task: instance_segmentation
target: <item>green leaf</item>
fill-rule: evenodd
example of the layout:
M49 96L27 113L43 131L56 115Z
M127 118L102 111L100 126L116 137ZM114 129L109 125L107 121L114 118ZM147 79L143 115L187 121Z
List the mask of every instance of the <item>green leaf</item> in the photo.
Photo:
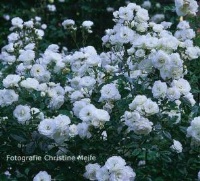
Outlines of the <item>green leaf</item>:
M34 153L36 146L35 142L30 142L30 143L26 145L26 149L25 150L27 154L29 154Z
M164 162L171 163L172 161L170 157L164 154L163 155L162 153L161 158Z
M27 141L25 138L20 135L13 134L9 135L15 140L21 143L23 143Z
M3 181L8 181L8 179L6 175L1 174L0 176L0 180Z
M66 110L58 110L59 114L65 115L69 116L70 115L70 111Z
M170 133L166 131L164 131L162 132L164 137L171 141L172 141L172 138Z
M132 153L133 156L136 156L140 154L142 150L139 148L137 149L135 149Z

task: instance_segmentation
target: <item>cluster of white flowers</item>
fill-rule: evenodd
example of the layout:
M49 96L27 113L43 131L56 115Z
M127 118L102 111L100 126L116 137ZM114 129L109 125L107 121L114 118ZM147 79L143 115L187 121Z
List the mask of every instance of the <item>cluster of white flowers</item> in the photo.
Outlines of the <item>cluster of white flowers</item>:
M189 40L191 40L195 37L195 33L193 29L190 28L189 22L185 21L180 21L178 25L177 24L177 29L178 29L175 33L175 37L184 42L185 42L185 46L183 43L183 46L189 47L193 47L193 45L192 41ZM195 59L193 58L191 57L191 59ZM187 50L186 51L187 53Z
M12 106L12 115L20 124L35 123L40 134L54 140L57 146L67 142L71 138L77 136L83 139L92 137L92 132L101 129L105 141L107 138L106 125L113 120L112 116L121 101L133 101L123 110L121 120L128 127L127 133L133 132L138 135L147 135L154 130L154 117L159 116L163 118L167 114L170 118L177 117L176 123L180 122L182 110L168 110L168 104L175 102L177 109L184 99L194 106L195 101L191 92L191 87L188 81L183 78L187 71L184 65L186 61L195 59L200 56L200 48L193 45L194 32L186 21L181 21L178 25L174 35L168 29L172 24L168 22L157 23L151 22L147 9L151 7L151 1L145 1L143 5L144 9L133 3L129 3L126 7L122 7L117 11L113 12L115 24L113 28L106 30L106 34L102 39L105 46L111 50L98 54L94 47L88 46L72 52L59 52L60 47L55 44L49 45L44 52L38 54L36 41L43 38L45 26L40 24L41 18L37 17L33 20L25 22L17 17L12 19L11 33L8 37L8 45L4 46L0 55L1 62L4 66L1 71L2 87L0 91L0 105L2 109ZM126 165L125 160L117 156L113 156L106 161L104 167L97 164L88 164L84 176L90 180L111 181L119 180L125 181L134 180L136 175L132 168ZM191 126L187 130L187 135L200 143L200 118L198 117L191 122ZM64 29L72 31L78 30L74 20L68 19L61 23ZM182 145L178 140L173 140L173 144L170 148L178 153L182 153ZM39 172L33 180L51 180L51 176L44 172ZM83 21L82 26L89 34L94 22ZM54 5L48 5L49 11L55 11ZM139 95L148 93L148 98L144 95ZM116 125L117 131L120 131L119 127Z
M130 131L134 131L134 133L141 135L145 135L149 134L152 130L153 123L151 122L146 118L145 118L138 113L140 112L134 111L132 112L126 111L123 116L122 119L122 121L125 121L125 125L129 126L128 127L129 132Z
M196 15L196 14L198 10L198 5L196 1L197 0L175 0L175 2L176 12L178 16L184 16L189 14L190 15Z
M161 7L160 3L153 4L152 2L148 0L144 0L143 4L141 4L141 7L147 10L149 10L153 8L156 9L156 8L158 9L162 8ZM159 23L163 22L165 18L165 15L163 14L156 13L158 14L151 15L151 18L150 19L152 22Z
M81 109L80 109L78 117L84 122L90 125L90 124L96 127L100 127L102 125L106 122L110 120L110 116L109 116L108 112L102 109L97 109L94 105L90 104L89 104L85 106ZM74 105L79 106L78 104L82 103L82 101L80 101L76 104ZM77 110L77 107L75 107L73 108Z
M8 45L4 46L0 55L1 60L6 64L8 63L11 64L17 61L22 62L24 62L24 66L28 66L26 65L35 58L35 52L32 50L35 48L35 44L33 42L33 37L38 37L36 38L40 39L44 36L44 32L41 28L45 26L45 24L41 25L40 21L40 17L36 17L35 20L31 20L24 22L21 18L17 17L16 17L12 19L12 26L9 30L13 32L8 35ZM16 57L15 53L15 49L18 49L19 53L19 57ZM20 28L21 32L17 30ZM35 35L32 35L34 31Z
M83 121L83 122L78 124L78 125L73 124L73 128L71 130L70 128L71 132L70 134L73 136L78 135L82 138L87 138L91 137L89 130L90 127L93 126L97 128L102 128L104 124L108 121L110 121L110 117L109 113L105 110L101 109L97 109L94 105L89 102L91 102L89 98L83 98L83 99L76 101L73 104L73 112L76 117ZM77 133L76 134L74 133L73 132L73 131Z
M73 77L72 77L67 80L69 84L65 87L65 91L66 93L69 97L71 102L74 103L75 101L79 101L80 99L90 97L93 91L98 85L102 83L102 79L101 72L98 72L98 76L95 72L95 69L100 66L100 58L93 46L89 46L87 47L81 48L80 51L75 51L74 54L65 56L63 60L68 67L70 67L70 68L73 73Z
M75 132L72 134L76 135L77 133L75 129L73 128L69 128L71 127L70 122L71 124L71 121L69 117L65 115L58 115L57 117L53 118L47 118L41 121L39 125L38 126L38 130L40 134L45 135L45 136L55 140L56 143L60 144L62 143L70 137L70 131L74 130Z
M159 108L157 103L152 101L153 100L149 99L144 95L137 95L134 99L130 105L129 103L129 109L133 111L137 111L142 115L148 116L156 114L159 112Z
M117 181L115 180L124 181L134 181L136 175L132 168L128 166L126 166L126 163L124 159L119 156L113 156L109 158L108 158L104 166L101 167L100 165L96 163L94 164L89 164L85 166L86 171L84 175L84 177L85 177L90 180L105 181L109 180L112 181Z
M17 101L21 95L20 91L28 91L31 95L33 91L40 92L39 96L48 98L49 101L45 102L45 107L54 110L58 109L69 99L74 105L75 115L84 122L77 124L71 124L71 121L69 117L65 115L59 115L53 118L49 118L36 108L31 108L31 102L27 103L27 105L17 105L13 112L13 115L20 124L28 123L37 119L42 120L38 126L39 133L54 140L57 144L61 144L71 137L78 135L82 138L91 137L89 130L90 125L97 127L103 124L111 119L107 111L93 107L92 112L93 116L91 120L86 120L87 109L79 110L77 107L79 99L85 98L84 96L88 97L94 88L96 83L95 71L91 68L98 66L100 59L96 52L96 50L91 46L83 48L71 55L65 55L58 52L59 48L57 44L53 44L48 47L40 57L36 57L35 50L35 45L27 32L31 30L42 33L38 30L36 31L34 23L31 21L27 23L19 18L14 18L12 21L12 31L14 31L18 28L22 29L29 24L29 26L24 29L23 39L28 39L25 43L21 41L22 35L17 32L17 31L8 36L9 40L9 44L2 48L1 59L5 65L5 70L10 66L14 67L15 74L8 74L3 80L4 89L0 91L0 103L1 107L8 106ZM74 72L74 76L70 78L66 77L64 85L52 80L52 77L66 71L68 67ZM70 26L74 25L73 20L63 22L63 26ZM39 26L41 20L39 17L36 17L36 22ZM20 53L16 57L16 50ZM20 46L20 50L16 48Z
M194 46L192 40L195 36L195 32L190 27L189 23L186 21L182 21L177 25L177 29L173 35L169 29L172 23L168 22L161 22L160 24L153 22L149 22L150 18L147 11L134 3L129 3L126 7L122 7L113 13L115 24L113 28L106 30L106 35L102 38L103 44L113 51L101 53L102 65L106 72L111 72L116 76L121 75L125 76L132 85L125 88L129 90L132 89L139 84L145 83L146 89L152 89L153 98L158 99L157 101L153 101L144 95L137 95L133 101L129 106L130 111L126 111L122 117L122 121L124 121L130 131L132 130L137 134L149 134L152 130L153 123L149 120L146 117L163 112L158 109L164 109L162 106L157 106L162 104L163 99L170 102L186 100L193 106L195 105L195 101L191 92L191 87L187 80L184 79L184 75L188 72L183 62L195 59L200 56L200 51L199 47ZM110 92L107 84L101 88L101 96L100 101L108 99L109 100L108 96L113 97L118 94L114 87ZM147 83L149 74L154 73L158 70L161 76L151 85ZM177 116L177 123L180 119L180 112L173 110L176 114L167 113L170 118L176 116ZM150 3L146 0L143 5L146 9L150 8ZM123 67L121 66L127 66L128 70ZM128 58L124 56L128 54ZM103 92L105 92L105 96L103 96Z
M76 31L77 29L77 27L74 20L70 19L67 19L63 21L62 24L63 28L70 31ZM80 28L88 33L92 33L92 29L91 29L94 24L92 21L88 20L84 21L83 21L81 26L80 27Z
M2 89L4 90L0 90L0 106L2 107L11 105L13 103L18 101L19 97L19 96L14 90L10 89Z
M10 74L4 78L3 81L3 85L5 88L14 87L18 87L18 83L21 79L20 75L12 74Z
M14 117L16 118L19 123L23 124L27 121L31 119L31 111L30 107L25 105L26 106L20 105L18 105L13 112Z
M137 95L134 99L130 105L129 103L129 109L132 111L126 111L122 117L122 119L121 120L125 122L125 125L127 125L129 131L134 131L134 133L138 134L142 134L144 135L149 134L152 130L153 123L146 118L144 117L148 116L147 117L158 113L159 112L159 108L156 102L154 102L150 99L147 99L147 97L143 95Z
M75 51L73 55L70 55L66 56L64 61L66 61L66 63L69 63L73 72L77 75L82 76L85 74L85 75L90 74L90 76L94 76L94 72L93 68L97 67L99 65L100 61L100 59L94 47L90 46L86 46L88 47L81 48L80 51Z
M127 51L129 56L127 60L129 61L128 63L130 71L129 76L130 78L134 78L135 70L140 75L145 72L150 74L155 68L159 70L161 78L166 81L172 79L178 79L183 78L187 71L183 63L185 61L195 59L199 57L200 53L200 48L193 46L193 42L192 40L195 36L194 30L190 29L189 23L183 21L178 24L177 29L174 36L170 31L166 30L172 25L168 22L163 22L159 24L153 22L149 22L149 16L147 11L139 6L133 3L129 3L126 7L122 7L117 11L113 12L116 24L113 29L106 30L106 35L102 38L103 44L109 47L115 46L117 47L121 46L123 48L119 49L125 51L123 47L125 45L131 47ZM122 72L118 65L120 60L123 60L119 57L115 65L115 72ZM124 52L120 52L121 55L127 54ZM179 48L181 48L181 52L179 52Z
M11 65L15 73L16 74L10 74L3 78L3 83L4 89L0 91L0 103L1 107L8 106L17 101L22 95L24 91L31 95L35 90L42 99L45 99L44 105L47 109L56 110L60 109L66 102L70 101L73 105L73 111L71 116L75 116L82 121L82 123L76 124L70 124L68 116L60 115L54 118L50 118L44 114L39 109L35 112L40 115L34 116L36 113L32 114L31 101L25 105L18 105L12 113L20 124L29 123L35 119L43 120L39 124L38 131L45 136L55 140L56 143L60 144L72 137L78 135L82 138L88 138L92 136L88 129L92 126L101 128L105 123L110 120L110 115L106 110L111 103L120 99L121 98L116 83L107 84L102 87L100 101L106 102L104 109L98 109L91 103L89 98L93 92L97 88L104 82L103 77L105 74L102 72L94 70L101 66L102 62L94 47L90 46L82 48L72 54L59 53L59 46L55 44L48 46L46 50L38 56L36 56L35 48L35 43L33 43L30 37L24 45L20 39L12 40L9 44L2 48L1 58L4 65L5 63L5 72ZM12 19L13 31L18 28L22 29L25 24L22 19L18 18ZM62 25L66 28L75 26L75 22L72 20L65 20ZM23 38L26 39L26 31L35 30L34 25L24 30ZM92 26L91 22L85 21L82 26L88 28ZM63 74L63 83L61 83L54 78ZM41 18L36 17L36 21L40 25ZM73 72L72 76L68 76L69 71ZM13 60L10 60L9 56L13 56ZM58 126L59 123L65 126ZM19 45L20 49L15 48ZM17 34L18 37L22 36ZM16 57L16 51L18 52Z
M167 97L168 100L171 101L179 100L181 97L181 96L187 100L192 106L195 104L195 101L192 94L190 92L191 88L190 85L187 80L181 78L177 80L173 80L171 84L171 87L167 87L167 84L164 82L159 81L155 81L152 88L153 97L159 99L159 98L163 98Z
M118 68L118 63L120 63L120 62L123 58L123 54L125 53L121 52L116 52L114 53L111 51L107 52L102 52L100 55L101 61L101 65L105 70L105 72L112 73L114 74L118 72L119 66Z

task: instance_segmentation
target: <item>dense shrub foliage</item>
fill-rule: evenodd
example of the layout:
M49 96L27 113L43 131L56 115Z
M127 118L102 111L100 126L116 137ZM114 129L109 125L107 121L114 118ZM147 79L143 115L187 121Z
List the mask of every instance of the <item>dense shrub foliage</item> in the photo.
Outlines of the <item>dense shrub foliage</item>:
M195 16L199 8L196 1L177 0L162 5L156 1L138 1L139 5L134 2L108 1L88 1L51 0L53 1L22 2L13 2L13 7L20 6L20 10L14 10L10 16L9 4L2 3L1 13L4 19L11 20L11 26L8 31L9 21L5 23L1 33L2 47L0 57L0 139L1 145L0 180L31 180L35 181L66 180L74 181L81 180L116 181L147 180L157 181L174 180L186 180L191 181L200 179L200 127L199 104L199 70L197 69L200 52L198 45L198 28L194 23L199 21L190 15Z

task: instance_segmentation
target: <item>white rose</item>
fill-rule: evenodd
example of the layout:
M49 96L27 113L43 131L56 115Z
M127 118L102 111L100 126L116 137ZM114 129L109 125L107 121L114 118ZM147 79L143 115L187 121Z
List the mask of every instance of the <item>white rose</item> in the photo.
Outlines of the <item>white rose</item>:
M178 80L173 80L172 85L173 86L177 88L181 94L187 95L190 91L191 89L191 87L188 81L182 78Z
M31 69L30 72L31 76L32 76L38 80L38 81L43 82L48 82L50 79L50 74L42 65L38 64L34 64Z
M69 125L71 122L70 118L68 116L64 115L58 115L58 116L54 118L56 125L58 130L67 129L68 129Z
M82 24L83 27L89 29L87 28L91 28L91 25L92 27L94 23L91 21L84 21Z
M29 106L18 105L13 112L14 117L18 120L19 123L23 124L27 121L31 119L31 115L30 111L31 111Z
M200 54L200 50L199 47L189 47L187 48L185 54L186 52L186 56L187 54L190 60L195 59L197 59L198 58Z
M81 78L80 82L80 86L85 87L89 90L92 89L96 82L96 81L93 77L89 76L85 76Z
M94 113L96 110L95 106L91 104L87 105L81 109L79 113L79 117L82 121L86 122L90 122L93 118L94 117Z
M148 99L145 103L143 107L144 107L144 110L147 115L153 115L159 112L159 108L156 102L151 101L153 100Z
M62 95L58 95L53 97L52 97L48 106L49 108L55 110L60 108L64 103L64 96Z
M88 129L89 129L89 125L85 123L80 123L77 125L78 133L78 134L82 139L86 137L86 138L90 138L91 136L91 134Z
M136 14L135 20L136 18L137 20L137 21L141 22L146 21L150 20L149 19L148 11L144 9L139 9Z
M3 79L3 86L7 88L9 87L18 86L18 83L21 79L22 78L18 75L11 74L7 76L5 77L7 78Z
M166 65L170 62L170 58L169 55L164 52L165 51L159 50L155 55L152 60L152 63L154 67L159 69Z
M26 50L22 52L21 53L18 58L18 60L24 62L24 64L30 64L31 61L34 60L35 56L35 52L32 50L28 50L30 49Z
M167 98L171 101L173 101L179 99L181 94L180 95L180 91L175 87L170 87L172 88L168 88L167 93Z
M33 181L43 181L41 180L47 181L51 181L51 176L45 171L40 171L33 179Z
M31 89L38 90L39 84L39 83L36 79L32 78L28 78L20 82L21 87L28 88L26 89Z
M71 103L72 102L74 102L83 98L84 98L84 96L82 92L80 91L74 91L70 96Z
M12 19L11 22L14 27L22 28L23 26L23 20L21 18L17 17L16 17Z
M69 126L69 136L72 137L76 136L78 133L77 125L73 124Z
M47 136L47 137L52 138L54 134L55 134L57 130L57 126L55 120L53 119L46 119L42 120L38 126L38 130L40 134Z
M190 137L191 137L197 141L200 142L200 117L196 117L191 121L190 125L191 124L187 129L187 136Z
M19 95L14 92L16 91L9 89L3 89L5 90L0 90L1 91L0 94L0 100L1 98L0 103L0 105L3 106L10 105L14 102L18 101Z
M167 84L165 82L157 81L155 82L154 83L154 84L152 88L153 97L156 98L164 98L166 96L167 88Z
M131 130L132 130L137 134L141 135L145 135L149 134L152 130L152 127L153 123L149 121L149 120L145 118L141 118L140 120L134 123Z
M96 163L94 164L90 164L86 165L85 170L86 168L86 172L84 173L84 177L90 180L96 180L96 172L100 169L100 165Z
M130 105L129 103L129 108L130 110L134 110L138 107L136 106L141 106L147 101L147 97L144 95L137 95L134 99Z
M105 161L105 166L109 171L110 172L114 172L118 171L123 167L127 164L126 163L124 159L119 156L113 156L109 158L108 158L106 162Z
M121 97L121 95L120 95L118 90L115 84L107 84L103 86L100 92L101 92L101 96L99 100L100 102L104 101L113 100L119 100Z
M177 140L173 140L173 144L170 148L174 150L178 153L181 153L183 148L182 149L182 144L178 141Z

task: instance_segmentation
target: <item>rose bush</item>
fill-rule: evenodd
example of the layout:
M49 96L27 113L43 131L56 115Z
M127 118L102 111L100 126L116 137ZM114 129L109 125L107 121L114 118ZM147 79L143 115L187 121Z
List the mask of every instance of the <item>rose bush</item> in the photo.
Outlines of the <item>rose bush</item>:
M173 23L164 21L160 23L152 22L147 10L142 8L134 3L130 3L113 13L115 26L111 29L107 29L102 39L104 51L99 52L92 46L85 46L69 52L66 48L61 49L57 44L51 44L43 52L39 48L45 34L41 21L37 19L25 21L18 17L12 19L11 32L8 36L8 44L3 47L0 55L1 65L0 104L1 108L0 137L2 144L0 149L1 157L1 178L9 180L49 180L53 179L62 180L108 180L115 181L144 180L193 180L198 179L200 160L199 154L200 148L200 129L199 108L193 96L191 85L185 78L189 71L186 65L191 64L200 56L200 49L193 41L196 35L188 21L180 21L175 30L170 28ZM62 24L64 31L68 32L75 41L77 31L81 31L84 44L87 34L92 32L93 22L89 20L85 21L79 27L74 20L66 19ZM32 161L8 160L6 155L28 156L35 155L56 157L54 161ZM94 155L97 159L90 161L82 159L67 162L59 159L66 156ZM55 11L55 6L48 6L50 11Z
M77 48L73 42L73 40L66 32L61 29L61 23L67 18L72 18L80 25L83 21L88 20L92 20L94 23L93 32L94 32L93 36L89 36L88 41L90 45L94 46L97 50L101 51L101 38L104 33L105 29L113 26L112 17L112 12L118 9L119 7L129 3L129 1L119 0L112 1L102 0L78 0L36 0L16 1L12 0L8 1L6 0L2 0L0 6L0 22L2 26L0 34L0 48L6 44L6 38L9 33L7 30L10 28L10 20L15 17L19 17L25 20L33 19L35 18L43 22L43 26L42 27L46 30L45 37L40 44L40 50L43 51L48 45L52 43L59 44L60 47L66 46L67 41L67 48L71 50ZM147 9L152 16L152 21L160 22L164 20L164 18L170 19L172 21L176 21L173 10L173 0L156 0L146 1L134 0L134 2L139 4L143 7ZM77 41L76 43L82 46L81 33L77 35Z

